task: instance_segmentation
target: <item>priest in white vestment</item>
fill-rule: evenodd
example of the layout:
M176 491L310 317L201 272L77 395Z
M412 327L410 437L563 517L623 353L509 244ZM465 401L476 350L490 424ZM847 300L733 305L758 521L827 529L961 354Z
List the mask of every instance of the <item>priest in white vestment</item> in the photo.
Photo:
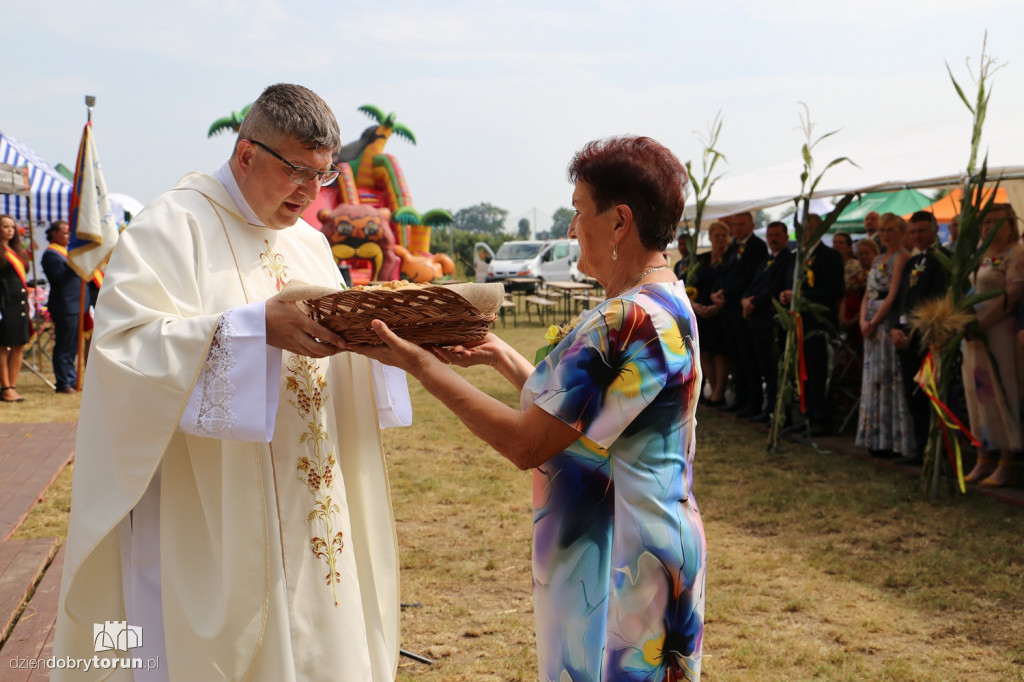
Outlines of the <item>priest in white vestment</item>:
M337 348L338 337L276 296L288 280L340 287L341 278L325 238L298 217L334 176L330 155L341 145L336 120L323 99L298 85L269 86L246 114L231 159L212 176L193 172L143 210L122 235L108 266L98 309L79 422L70 521L54 655L76 663L76 670L53 670L53 680L392 680L397 668L399 619L397 545L379 428L409 422L405 376ZM136 639L111 642L117 631ZM144 669L121 669L137 659Z

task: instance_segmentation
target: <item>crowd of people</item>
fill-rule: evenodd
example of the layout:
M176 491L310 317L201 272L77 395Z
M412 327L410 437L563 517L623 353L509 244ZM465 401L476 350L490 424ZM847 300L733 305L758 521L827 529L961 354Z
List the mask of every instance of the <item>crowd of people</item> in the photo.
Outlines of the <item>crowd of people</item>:
M68 262L69 224L65 219L52 222L45 232L49 244L41 256L42 276L29 280L32 265L26 239L13 217L0 214L0 235L5 250L0 258L0 402L24 402L17 386L26 346L37 332L41 334L47 319L52 327L53 346L51 356L57 393L78 393L77 366L80 316L84 314L84 330L91 329L91 309L98 293L98 281L87 282L85 308L81 308L82 280ZM41 317L43 324L36 329L35 321Z
M913 323L912 312L925 301L943 298L949 287L948 271L937 252L950 256L959 233L956 222L950 225L950 242L939 244L934 215L920 210L907 220L898 215L870 213L864 219L865 235L856 242L848 232L834 233L832 248L820 242L806 247L807 273L801 294L828 312L803 315L806 413L804 423L784 426L820 437L835 432L836 387L844 357L859 366L859 399L856 441L874 456L913 466L922 462L933 408L915 378L927 352ZM690 259L683 237L679 241L682 258L675 266L676 275L691 284L690 294L698 320L702 370L707 383L701 397L706 406L729 412L753 422L769 423L775 409L780 358L786 342L773 300L787 308L792 296L795 257L784 222L769 223L763 240L754 234L754 218L746 212L714 221L708 229L711 249ZM985 213L979 245L995 230L972 282L975 292L1004 292L976 306L977 330L963 342L960 380L948 401L983 445L966 480L984 486L1014 485L1017 477L1016 463L1022 446L1019 401L1024 380L1024 255L1018 219L1011 204L995 204ZM805 232L811 234L822 218L811 213ZM731 379L735 399L726 403L726 389Z

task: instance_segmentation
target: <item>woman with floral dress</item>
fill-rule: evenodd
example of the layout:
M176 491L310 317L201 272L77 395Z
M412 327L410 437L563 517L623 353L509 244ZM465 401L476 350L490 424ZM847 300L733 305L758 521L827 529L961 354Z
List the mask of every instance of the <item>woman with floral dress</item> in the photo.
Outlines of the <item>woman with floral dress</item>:
M976 308L977 324L986 339L968 338L963 343L962 377L972 434L981 440L982 446L976 466L964 479L982 486L996 486L1013 485L1017 478L1017 458L1022 446L1021 426L1018 407L1024 375L1024 356L1016 340L1018 329L1016 309L1024 293L1024 250L1019 241L1019 228L1014 210L1010 204L994 204L984 216L981 232L982 241L993 230L997 230L972 281L977 293L1001 289L1005 294L980 303Z
M700 513L692 494L696 406L701 379L696 324L685 289L666 264L662 251L674 237L682 211L687 175L672 152L647 137L624 137L592 142L575 155L569 169L576 213L568 234L580 243L579 270L598 279L608 296L567 334L537 367L493 334L480 344L430 352L400 339L377 320L373 324L385 345L352 348L410 372L477 435L522 469L534 470L534 607L541 680L699 680L703 633L706 544ZM479 392L442 362L464 365L490 364L521 391L517 410Z
M884 250L873 262L860 310L860 330L863 337L863 366L860 406L856 445L867 447L872 456L888 458L914 454L913 428L905 397L894 344L889 334L888 314L894 299L903 268L910 256L902 246L906 224L902 217L888 212L880 218L878 231Z

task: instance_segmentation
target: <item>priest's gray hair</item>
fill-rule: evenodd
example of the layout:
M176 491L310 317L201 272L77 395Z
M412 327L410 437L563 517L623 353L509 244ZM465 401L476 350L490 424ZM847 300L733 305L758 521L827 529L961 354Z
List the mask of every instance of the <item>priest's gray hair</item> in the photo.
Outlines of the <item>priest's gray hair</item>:
M326 102L317 94L303 86L281 83L267 87L246 113L239 129L238 139L257 140L266 143L284 136L300 140L311 149L325 148L334 153L339 149L341 144L339 128L335 116Z

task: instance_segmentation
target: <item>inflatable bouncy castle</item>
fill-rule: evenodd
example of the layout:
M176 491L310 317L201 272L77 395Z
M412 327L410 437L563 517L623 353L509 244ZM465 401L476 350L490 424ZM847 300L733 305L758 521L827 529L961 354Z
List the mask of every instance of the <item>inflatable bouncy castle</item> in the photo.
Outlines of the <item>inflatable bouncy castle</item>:
M414 208L406 180L397 159L383 150L392 133L415 144L415 138L411 130L395 120L394 112L386 116L376 106L365 105L358 108L378 123L366 129L358 139L342 147L333 159L340 172L337 182L322 189L317 201L306 210L303 217L314 226L319 224L332 246L332 250L340 264L347 265L354 285L374 280L404 279L424 283L454 274L454 262L446 254L431 254L429 250L431 229L452 224L453 218L448 211L437 209L421 214Z

